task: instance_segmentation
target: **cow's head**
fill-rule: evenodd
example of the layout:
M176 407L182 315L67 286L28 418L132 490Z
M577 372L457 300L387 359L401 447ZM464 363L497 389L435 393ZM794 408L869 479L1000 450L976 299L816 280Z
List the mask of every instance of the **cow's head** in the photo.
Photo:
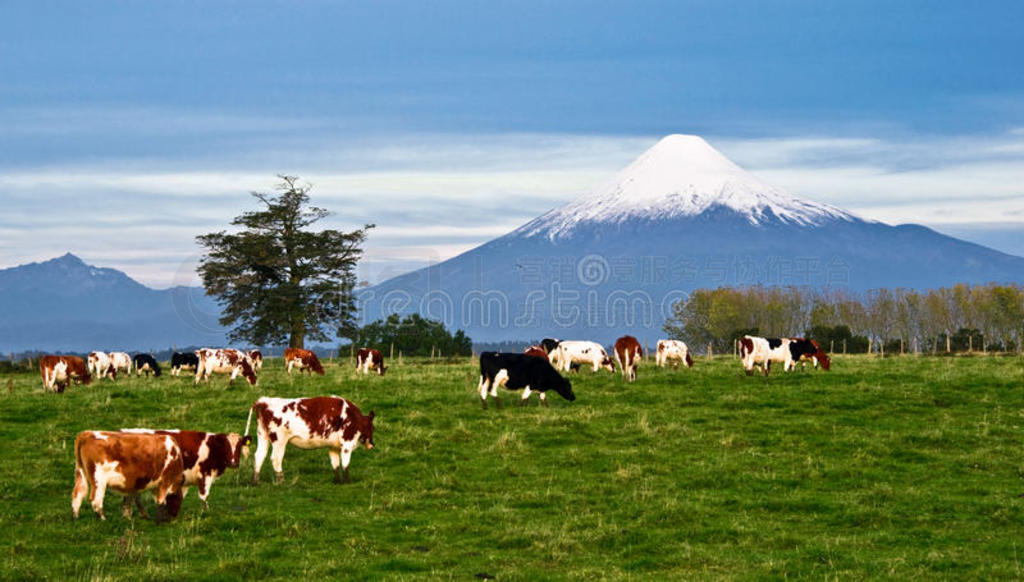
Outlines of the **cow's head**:
M234 468L238 467L242 458L248 458L249 454L249 446L253 437L247 435L243 436L236 433L231 433L227 435L227 440L229 451L227 462L228 466Z
M250 364L248 360L242 359L239 364L242 370L242 374L251 386L256 386L258 379L256 374L253 368Z
M607 370L613 373L615 372L614 361L610 357L606 356L602 359L601 366L602 368Z
M106 374L110 379L115 380L116 380L117 376L117 374L116 369L112 363L108 367Z
M162 372L160 367L158 363L154 359L150 364L153 370L155 378L161 376Z
M830 357L822 351L819 350L814 356L824 371L830 371Z
M380 376L384 376L388 368L381 362L380 364L379 362L377 369L378 369L378 373Z
M360 430L360 434L359 441L364 445L367 450L370 450L374 448L373 437L373 420L375 415L373 411L371 411L363 417L363 421Z
M567 400L574 401L576 397L572 389L571 382L563 376L549 364L537 358L530 358L531 362L530 365L534 366L542 382L540 386L554 391Z

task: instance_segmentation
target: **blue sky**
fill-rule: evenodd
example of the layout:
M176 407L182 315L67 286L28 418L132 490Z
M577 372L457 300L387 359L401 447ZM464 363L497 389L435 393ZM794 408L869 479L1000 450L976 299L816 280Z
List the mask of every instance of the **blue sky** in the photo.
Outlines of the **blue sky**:
M252 206L247 192L272 188L277 173L297 174L313 183L317 202L337 212L330 225L345 228L375 222L362 277L373 281L483 243L604 181L666 133L696 133L766 182L891 223L914 222L1024 256L1024 34L1024 3L866 2L523 2L8 2L0 26L0 189L7 210L0 219L0 267L72 252L97 265L116 267L156 287L192 281L196 235L224 227L231 217Z

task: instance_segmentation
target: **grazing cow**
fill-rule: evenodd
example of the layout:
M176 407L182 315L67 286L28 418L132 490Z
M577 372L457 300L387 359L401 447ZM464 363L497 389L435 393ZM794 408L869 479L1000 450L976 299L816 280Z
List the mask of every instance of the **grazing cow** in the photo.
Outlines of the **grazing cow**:
M270 447L272 464L278 484L284 481L282 465L286 447L289 443L304 449L327 448L336 483L349 481L348 468L353 450L361 443L369 450L373 448L373 427L374 411L364 416L352 402L337 396L292 399L264 397L256 401L251 407L246 426L246 436L255 411L257 419L257 434L259 439L254 460L254 483L258 484L261 467ZM339 473L339 463L344 473L344 480Z
M683 342L679 340L666 339L658 341L656 352L656 364L660 367L664 367L668 362L672 361L682 363L687 367L693 367L693 361L687 345Z
M263 356L261 351L257 349L253 349L248 352L248 356L251 361L253 369L258 372L261 371L263 362Z
M808 361L812 361L816 369L819 365L826 371L830 371L830 358L815 340L810 340L803 338L790 338L789 346L792 360L790 368L786 371L794 370L796 362L800 362L803 366Z
M547 360L524 354L505 354L493 352L481 352L480 357L480 375L479 390L483 409L487 410L487 399L488 390L500 409L501 403L497 393L498 385L511 390L523 389L520 405L524 405L533 390L538 392L540 400L547 407L546 391L553 390L570 402L575 400L570 381L561 376Z
M121 433L166 435L172 437L181 450L183 462L184 479L181 497L186 497L190 486L197 486L204 509L210 508L207 501L213 482L229 468L237 468L243 456L248 457L251 437L232 433L211 433L196 431L180 430L123 429Z
M116 371L113 366L108 353L100 351L89 352L87 360L87 368L89 373L101 378L106 377L116 381Z
M144 371L146 376L148 378L151 371L155 377L161 376L161 369L155 358L149 354L139 353L134 356L132 361L136 371L137 376L141 376Z
M573 363L590 364L595 373L602 368L614 373L614 363L608 356L604 348L595 342L589 341L563 341L558 344L556 360L561 371L570 371Z
M39 362L44 388L62 394L72 380L76 380L85 385L91 384L92 379L85 362L82 358L75 356L62 356L48 355L42 357Z
M131 517L131 498L146 490L154 490L154 497L158 506L157 521L161 521L165 514L174 517L179 513L182 499L183 463L182 452L172 437L165 435L124 433L101 431L83 431L77 435L75 443L75 483L72 495L73 517L77 519L82 501L91 490L91 505L100 518L104 520L103 503L105 492L108 487L125 495L123 510L125 517Z
M242 351L235 349L202 348L195 352L199 362L195 374L194 384L197 385L201 379L209 380L209 376L214 373L230 374L230 381L241 375L254 387L258 382L257 376L247 355Z
M383 358L380 352L376 349L360 348L357 353L356 366L356 370L367 375L371 369L376 371L378 375L383 376L388 368L383 363Z
M538 345L530 346L524 350L524 355L532 356L542 358L546 360L548 359L548 353L542 346Z
M643 357L643 351L638 341L634 336L626 335L619 338L614 345L614 352L621 369L623 377L630 382L635 381L637 374L637 367L640 361Z
M132 367L132 360L129 354L125 352L110 352L109 355L111 363L114 367L115 371L119 372L123 371L126 375L130 375Z
M185 353L173 352L171 360L171 376L179 376L182 369L186 368L194 371L198 368L199 360L197 353Z
M776 362L783 364L783 370L790 370L793 366L793 358L789 343L792 341L788 338L764 338L744 335L739 341L740 345L740 353L744 369L748 375L752 374L755 366L760 366L765 377L769 374L771 363Z
M288 347L284 352L284 357L287 368L287 372L290 374L293 367L299 368L300 374L303 368L311 375L315 372L320 375L324 375L325 371L315 353L306 349Z

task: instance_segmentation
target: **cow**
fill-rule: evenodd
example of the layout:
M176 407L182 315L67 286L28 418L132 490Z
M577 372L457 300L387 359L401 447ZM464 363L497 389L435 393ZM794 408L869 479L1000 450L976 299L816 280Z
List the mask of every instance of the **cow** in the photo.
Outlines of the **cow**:
M103 509L104 495L108 487L125 495L122 508L126 517L131 517L131 499L143 491L154 490L154 497L158 506L157 521L161 521L165 516L176 517L180 511L184 468L182 451L172 437L166 435L125 433L104 431L83 431L77 435L75 442L75 482L72 494L72 515L77 520L82 502L91 489L91 505L101 520L105 520Z
M643 356L643 351L638 340L634 336L626 335L619 338L614 345L614 352L621 369L623 377L632 382L636 380L637 374L637 367Z
M199 360L198 356L195 352L191 353L185 353L173 352L171 360L171 376L179 376L182 369L189 369L194 371L198 368Z
M302 369L306 369L310 376L314 372L320 375L324 375L325 371L315 353L306 349L288 347L284 350L284 359L289 375L294 367L298 368L301 374Z
M656 363L659 367L663 367L671 361L682 363L687 367L693 367L693 360L687 345L679 340L666 339L657 341L656 356Z
M202 348L195 352L199 362L195 374L194 385L198 384L201 379L209 380L209 376L213 373L230 374L230 381L241 375L254 387L258 382L257 376L247 355L242 351L235 349Z
M214 481L224 473L227 468L237 468L242 457L248 457L251 437L232 433L211 433L187 430L158 430L157 429L122 429L121 433L166 435L172 437L182 452L184 480L181 495L182 499L186 496L190 486L197 486L200 499L205 510L210 508L207 500Z
M253 349L248 352L248 356L252 364L253 369L258 372L261 371L263 362L263 356L261 351L257 349Z
M524 355L532 356L542 358L546 360L548 359L548 353L542 346L538 345L530 346L523 351Z
M378 375L383 376L388 369L384 364L383 357L377 349L361 348L358 351L356 361L356 370L367 375L371 369L376 371Z
M76 356L66 356L46 355L41 358L39 363L44 389L62 394L73 379L84 385L90 384L92 380L85 361L81 358Z
M782 363L784 370L790 370L794 365L789 338L765 338L746 335L739 339L741 360L746 374L751 376L755 366L759 366L766 377L769 373L772 362Z
M119 372L123 371L126 375L130 375L132 367L132 360L129 354L125 352L110 352L109 355L111 363L114 367L115 371Z
M789 346L792 360L790 368L787 371L794 369L797 362L805 366L807 361L812 361L815 368L820 365L824 371L830 371L830 358L815 340L810 340L803 338L790 338Z
M157 361L151 354L139 353L134 355L132 362L135 369L137 377L142 375L144 371L147 378L148 378L151 371L155 377L161 376L161 369Z
M555 351L559 344L560 340L552 338L545 338L541 341L540 346L546 353L550 354Z
M87 360L87 369L90 374L101 378L106 377L116 381L116 371L112 364L108 353L100 351L94 351L89 353Z
M498 407L502 407L497 392L498 385L510 390L524 389L519 405L524 405L533 391L538 392L541 403L547 406L546 395L547 390L553 390L568 401L575 401L570 381L561 376L550 363L544 359L524 354L505 354L493 352L481 352L480 357L480 381L478 387L483 408L487 409L487 394L490 393Z
M569 371L574 363L591 365L594 372L602 368L614 373L615 369L612 359L608 357L604 348L595 342L589 341L561 341L555 351L557 364L562 371Z
M245 432L247 436L254 412L257 418L258 444L254 459L253 484L259 484L259 474L269 449L271 453L271 461L278 484L284 481L282 465L286 447L289 443L304 449L327 448L334 473L334 483L349 482L349 465L352 452L362 443L367 450L373 449L373 428L374 412L364 415L352 402L334 395L294 399L262 397L251 406ZM339 473L339 463L343 471L344 479Z

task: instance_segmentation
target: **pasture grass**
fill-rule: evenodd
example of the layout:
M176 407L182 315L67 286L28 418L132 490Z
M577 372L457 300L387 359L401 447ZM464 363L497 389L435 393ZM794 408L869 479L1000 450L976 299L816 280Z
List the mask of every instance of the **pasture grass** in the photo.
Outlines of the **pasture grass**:
M572 378L578 401L569 403L550 393L551 407L517 407L518 393L503 392L504 409L482 410L476 392L477 370L473 362L393 361L386 377L359 376L347 365L331 365L325 377L287 377L279 360L268 359L257 389L219 377L193 388L191 377L127 378L72 387L66 395L44 393L38 374L13 375L0 395L0 533L4 548L0 573L4 579L67 580L381 579L614 580L823 578L1003 579L1024 577L1024 460L1021 449L1024 402L1024 365L1019 357L849 357L836 357L832 371L745 377L734 358L698 359L694 369L661 370L646 361L635 384L625 384L618 374L582 372ZM70 518L74 437L80 430L142 427L242 432L250 404L260 395L295 397L334 393L376 412L375 450L354 452L349 485L334 485L326 451L289 448L284 460L285 483L274 485L268 459L260 486L251 486L252 457L213 486L207 513L192 491L178 520L164 525L121 517L119 494L107 492L106 521L99 521L86 500L77 523Z

